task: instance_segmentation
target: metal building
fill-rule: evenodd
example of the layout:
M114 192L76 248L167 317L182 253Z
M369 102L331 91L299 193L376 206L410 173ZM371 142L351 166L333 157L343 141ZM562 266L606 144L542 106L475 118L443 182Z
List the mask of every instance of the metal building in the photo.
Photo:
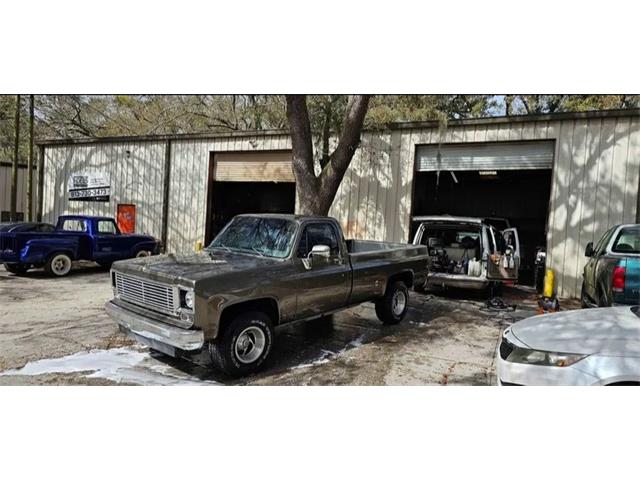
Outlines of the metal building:
M341 222L347 236L393 241L409 241L412 230L411 216L442 213L505 217L524 232L527 256L539 245L548 247L548 266L556 270L558 295L573 297L579 295L585 244L598 238L613 224L637 221L640 173L640 109L475 119L449 121L445 127L437 122L399 123L383 131L366 131L329 212ZM135 229L162 238L169 251L193 250L196 241L208 241L228 218L243 211L295 211L295 186L291 168L291 142L287 131L264 131L216 134L43 141L38 143L44 161L40 208L44 221L53 221L62 213L81 213L117 216L119 211L135 211ZM103 201L71 199L74 177L86 183L95 180Z
M9 222L11 201L11 188L12 166L11 162L0 161L0 222ZM18 220L27 220L27 165L19 164L18 172L17 191L16 195L17 199L16 211ZM34 167L33 174L33 197L32 204L34 208L32 211L35 212L37 204L35 184L37 180L37 173Z

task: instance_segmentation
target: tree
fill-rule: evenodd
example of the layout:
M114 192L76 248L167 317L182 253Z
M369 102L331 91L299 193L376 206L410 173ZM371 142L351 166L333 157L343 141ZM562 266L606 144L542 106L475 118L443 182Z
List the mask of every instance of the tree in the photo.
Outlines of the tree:
M520 114L537 114L563 112L575 112L596 110L636 108L640 105L640 96L636 95L571 95L558 94L554 95L505 95L503 101L505 115Z
M299 212L306 215L327 215L345 173L359 144L362 130L370 99L370 95L355 95L349 96L346 104L340 133L337 139L337 146L327 157L317 176L313 152L313 137L306 95L286 95L286 111L292 142L293 169L296 182Z
M15 129L14 140L14 153L12 167L10 202L10 221L17 221L17 191L18 169L19 156L20 134L20 121L21 99L20 95L16 95L15 112L15 120L14 125Z

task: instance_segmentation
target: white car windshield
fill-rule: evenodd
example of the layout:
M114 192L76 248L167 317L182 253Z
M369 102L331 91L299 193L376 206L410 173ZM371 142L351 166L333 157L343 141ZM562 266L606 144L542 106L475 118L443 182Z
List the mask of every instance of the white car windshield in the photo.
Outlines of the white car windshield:
M234 218L211 243L208 249L224 249L230 251L239 251L269 257L283 258L289 255L296 229L295 223L285 219L262 217L240 216Z

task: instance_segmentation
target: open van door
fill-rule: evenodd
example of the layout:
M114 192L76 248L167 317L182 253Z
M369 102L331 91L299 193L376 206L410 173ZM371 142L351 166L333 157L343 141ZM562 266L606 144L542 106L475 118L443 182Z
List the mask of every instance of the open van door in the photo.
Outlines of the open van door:
M489 235L493 235L495 240L496 250L489 258L487 268L487 278L493 280L516 281L518 278L518 273L520 265L520 244L517 229L513 228L508 228L498 233L494 228L489 228Z

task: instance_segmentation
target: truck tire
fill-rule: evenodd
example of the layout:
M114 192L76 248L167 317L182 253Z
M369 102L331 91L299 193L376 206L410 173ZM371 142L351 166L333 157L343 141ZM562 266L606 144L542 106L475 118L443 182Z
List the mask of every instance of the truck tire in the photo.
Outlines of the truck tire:
M585 309L590 307L590 303L587 301L587 297L585 285L584 281L582 282L581 293L580 298L581 308Z
M72 262L71 258L68 254L64 253L53 253L47 260L45 267L46 272L50 274L58 277L62 277L67 275L70 271L72 266Z
M408 289L404 282L400 281L395 281L387 287L385 294L383 297L375 302L375 308L377 317L383 324L388 325L399 324L407 313L409 294Z
M261 311L240 312L226 327L219 338L209 346L210 354L214 367L233 377L244 375L257 371L269 355L273 341L273 329L270 317Z
M20 275L26 273L29 267L24 265L14 264L4 264L4 266L7 271L16 275Z

